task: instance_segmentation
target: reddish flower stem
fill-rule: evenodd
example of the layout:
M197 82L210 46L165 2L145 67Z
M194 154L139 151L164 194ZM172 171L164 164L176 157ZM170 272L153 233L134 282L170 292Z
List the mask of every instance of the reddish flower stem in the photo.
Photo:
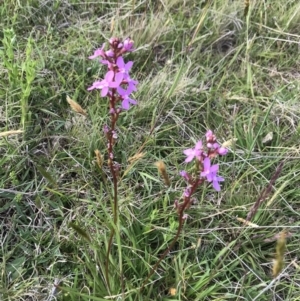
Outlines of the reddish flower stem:
M201 179L199 179L193 183L189 196L185 196L183 202L183 203L178 206L178 213L179 223L176 234L170 245L168 246L154 266L152 267L150 272L142 284L141 289L140 287L140 292L143 290L146 284L151 277L157 269L161 262L168 254L174 246L177 241L182 230L185 218L184 217L184 213L186 209L188 209L191 203L191 198L194 193L199 185L203 182Z
M111 128L107 134L108 144L108 157L109 155L108 163L112 177L113 183L113 200L114 198L113 207L113 217L114 225L117 226L118 218L118 173L115 168L113 161L113 150L114 140L113 135L115 131L116 124L118 117L117 113L111 113ZM106 256L105 272L105 276L108 287L110 290L109 273L109 258L115 233L115 229L114 226L111 230L108 245ZM116 89L112 89L112 93L109 104L110 104L110 109L115 112L115 103L116 103L115 99Z

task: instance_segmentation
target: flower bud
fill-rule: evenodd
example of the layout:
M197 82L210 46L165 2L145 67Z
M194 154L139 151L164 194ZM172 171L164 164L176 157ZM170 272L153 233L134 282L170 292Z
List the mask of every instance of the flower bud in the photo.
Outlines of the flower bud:
M224 147L220 146L222 147L218 148L218 154L222 156L227 154L228 153L228 149Z
M216 141L216 137L211 130L208 130L205 136L206 136L206 141L209 143L214 143Z
M112 51L111 49L107 51L106 50L105 55L109 57L113 57L114 55L113 49Z
M187 181L191 180L190 179L190 175L187 173L189 172L187 172L183 170L184 171L180 171L179 175L180 173L180 177L181 176Z
M119 38L113 37L109 39L109 43L112 49L117 49L119 44L121 43L119 42L121 42Z
M133 47L134 41L129 38L125 39L124 42L123 49L128 52L129 52L133 51Z
M182 219L182 220L186 220L188 217L188 215L187 214L183 214Z

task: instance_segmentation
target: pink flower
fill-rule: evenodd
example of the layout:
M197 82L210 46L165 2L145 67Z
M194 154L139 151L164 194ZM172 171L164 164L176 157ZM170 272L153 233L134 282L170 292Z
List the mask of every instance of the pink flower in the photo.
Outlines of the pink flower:
M122 103L121 105L124 110L128 110L130 108L130 104L135 105L137 104L136 100L133 99L128 96L132 93L132 89L129 88L126 90L119 86L117 90L120 95L122 99Z
M124 60L122 56L121 56L117 59L116 63L119 69L119 73L120 72L124 74L128 74L131 68L132 68L133 62L134 61L130 61L125 64Z
M109 88L117 88L121 83L123 79L123 75L122 73L118 73L115 75L116 74L112 71L109 71L105 76L105 77L102 81L98 81L94 82L92 86L88 88L89 91L95 89L101 89L101 96L104 97L108 94ZM115 76L115 81L113 81L113 79Z
M105 43L104 43L101 48L97 49L92 56L89 56L89 59L93 59L99 56L103 57L104 59L105 57L105 52L103 50L105 46Z
M191 162L195 157L199 159L202 153L202 142L201 140L196 143L195 148L192 148L184 150L183 153L188 157L185 160L186 163Z
M129 77L129 75L126 75L124 79L126 80L128 85L128 89L132 89L130 90L135 91L137 90L136 87L137 83L138 85L138 81L134 80Z
M213 186L213 187L216 191L220 191L221 187L220 189L219 181L220 182L224 181L224 178L217 175L218 169L219 169L219 165L217 164L211 166L211 162L209 158L205 158L203 162L203 168L204 168L200 175L202 177L206 177L206 178L208 182L212 182Z
M136 100L130 98L129 95L123 95L122 98L123 99L121 105L124 110L129 110L130 106L130 104L135 105L137 104Z

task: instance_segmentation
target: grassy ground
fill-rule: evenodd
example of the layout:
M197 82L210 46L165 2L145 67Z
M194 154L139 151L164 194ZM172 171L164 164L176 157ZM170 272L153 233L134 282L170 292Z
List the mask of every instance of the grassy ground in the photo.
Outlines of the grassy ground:
M0 132L23 129L22 133L0 137L0 197L1 247L0 300L19 300L173 300L300 300L299 236L300 183L299 142L300 96L300 1L250 1L248 17L244 17L244 1L217 0L209 2L196 0L149 1L81 1L73 0L39 1L35 0L3 2L0 9L0 106ZM107 103L96 91L88 92L87 87L104 73L97 62L88 60L88 56L111 36L133 37L137 50L126 57L134 60L133 77L139 80L138 92L134 94L139 104L120 117L119 124L119 138L115 153L125 172L120 185L119 201L120 215L120 232L115 240L110 267L110 291L104 279L105 255L112 221L111 188L108 167L97 167L94 151L98 149L105 155L106 142L101 129L107 121ZM173 202L182 195L184 184L178 173L184 166L183 151L204 135L207 129L213 129L221 142L236 139L228 155L220 160L220 173L226 179L219 194L206 185L196 196L198 201L188 211L189 216L177 245L165 259L141 294L137 291L155 263L175 235L178 224ZM251 221L259 227L246 227L237 217L244 219L282 161L284 165L273 189ZM283 270L276 279L271 277L278 233L287 230L287 242ZM172 183L170 189L164 186L153 163L160 159L167 164ZM89 112L87 119L71 111L66 99L67 94ZM71 221L91 236L92 242L88 242L69 226ZM126 160L135 155L144 142L144 156L130 165ZM60 282L61 289L55 290L53 284Z

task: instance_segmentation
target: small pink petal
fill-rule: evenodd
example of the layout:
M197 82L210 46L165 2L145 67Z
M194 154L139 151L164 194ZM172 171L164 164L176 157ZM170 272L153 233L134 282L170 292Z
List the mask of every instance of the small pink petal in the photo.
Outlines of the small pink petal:
M133 65L133 61L128 61L130 62L126 63L125 68L126 70L130 70L131 69Z
M102 88L101 92L101 96L104 97L107 95L108 91L108 87L106 86Z
M118 84L118 85L122 82L124 75L122 74L124 73L118 72L115 77L115 82L119 83Z
M114 76L114 72L112 71L108 71L105 76L105 80L108 82L111 82Z
M116 62L116 63L119 68L123 68L124 66L124 60L122 56L120 56L120 58L119 56Z
M128 110L130 108L129 101L128 99L124 99L122 102L122 108L126 110Z

